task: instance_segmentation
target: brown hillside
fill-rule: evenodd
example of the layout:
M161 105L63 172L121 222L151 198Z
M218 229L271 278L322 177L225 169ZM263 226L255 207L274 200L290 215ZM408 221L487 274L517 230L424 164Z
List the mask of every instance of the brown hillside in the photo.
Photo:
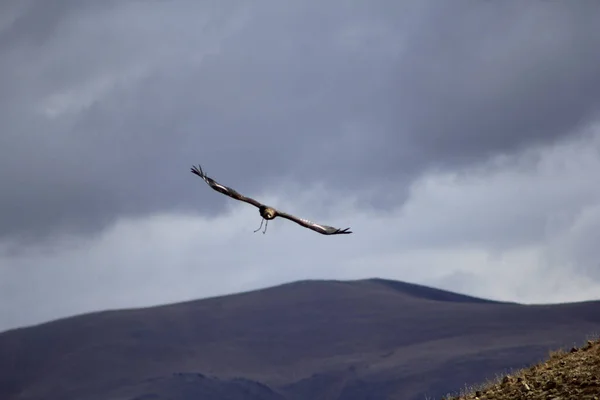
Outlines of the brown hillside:
M551 349L572 347L588 334L600 331L600 302L535 306L492 302L411 284L374 279L358 281L302 281L250 292L158 307L93 313L0 333L0 400L60 399L65 400L199 399L262 400L334 400L392 399L415 400L440 397L464 384L472 385L509 369L523 367L543 359Z
M450 397L446 400L517 400L521 399L534 400L600 400L600 339L593 341L588 341L586 346L580 349L573 347L569 352L561 351L552 353L550 359L526 369L520 370L513 374L505 376L496 382L467 394L456 397Z

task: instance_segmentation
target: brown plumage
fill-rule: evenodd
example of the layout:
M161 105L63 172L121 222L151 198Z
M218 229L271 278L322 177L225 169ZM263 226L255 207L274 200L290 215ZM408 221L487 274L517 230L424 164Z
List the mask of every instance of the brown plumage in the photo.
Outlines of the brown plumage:
M351 234L350 228L340 229L333 227L319 224L279 211L274 208L265 205L251 198L242 195L233 189L218 183L210 177L206 176L200 166L201 165L191 167L191 172L203 179L210 187L219 192L233 198L253 205L258 208L262 218L260 227L255 232L261 229L264 221L266 221L263 233L266 232L268 221L277 217L281 217L295 222L302 226L320 233L324 235L347 234Z

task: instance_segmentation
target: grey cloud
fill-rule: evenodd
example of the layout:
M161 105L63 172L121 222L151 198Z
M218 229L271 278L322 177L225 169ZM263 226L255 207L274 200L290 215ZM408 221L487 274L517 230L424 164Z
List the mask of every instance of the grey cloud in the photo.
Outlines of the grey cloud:
M396 77L397 93L410 94L411 102L403 101L403 95L390 102L403 105L398 108L398 124L411 133L408 140L412 151L416 148L443 163L467 163L501 152L511 152L520 148L559 139L597 118L600 102L600 53L591 49L600 47L600 36L597 32L597 22L600 15L600 5L592 2L569 3L508 1L504 2L447 2L431 8L422 21L423 28L412 32Z
M112 2L105 6L74 6L70 1L51 11L38 0L0 34L0 98L3 133L0 139L0 181L5 189L0 200L0 236L44 234L61 229L97 230L120 216L175 210L222 211L225 203L187 172L192 163L202 163L210 176L247 194L258 194L278 186L322 182L338 193L353 193L372 207L384 207L404 201L410 181L431 166L456 167L540 142L564 137L595 116L599 98L600 36L593 34L600 7L595 4L492 2L373 2L368 7L357 2L286 3L267 1L247 6L242 3Z
M59 0L51 3L33 0L5 0L0 8L4 16L0 21L0 47L29 44L32 45L40 45L47 41L49 37L55 33L55 29L64 19L94 3L86 0Z

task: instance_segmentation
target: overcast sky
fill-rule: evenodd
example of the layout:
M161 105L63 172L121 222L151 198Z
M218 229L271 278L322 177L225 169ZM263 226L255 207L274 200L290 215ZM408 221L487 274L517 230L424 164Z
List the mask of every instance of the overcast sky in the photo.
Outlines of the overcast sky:
M160 304L252 289L302 279L352 279L380 277L418 283L491 299L543 303L600 299L600 50L600 2L495 1L297 0L218 1L136 0L3 0L0 5L0 331L89 311ZM257 209L214 192L188 169L198 162L217 181L278 208L313 221L354 230L352 235L323 236L283 219L270 222L266 235L254 232L261 220Z

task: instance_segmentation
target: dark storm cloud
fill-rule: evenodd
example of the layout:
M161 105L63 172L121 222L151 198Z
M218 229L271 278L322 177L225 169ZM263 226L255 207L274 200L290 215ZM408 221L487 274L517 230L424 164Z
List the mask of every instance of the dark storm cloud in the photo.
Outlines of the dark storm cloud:
M561 138L597 118L600 102L600 52L593 50L600 45L597 23L600 16L600 4L592 2L565 3L561 2L469 2L439 3L427 13L427 23L411 34L407 41L406 55L397 73L396 86L398 92L411 95L411 102L398 97L398 115L410 134L410 143L433 158L446 162L468 162L501 151L513 151L521 147Z
M0 199L0 235L47 233L56 229L96 229L120 216L192 208L215 212L225 203L188 172L191 163L202 163L211 177L251 195L288 182L303 184L319 181L342 193L376 193L375 207L400 203L410 180L432 165L456 166L482 159L489 155L563 137L592 118L599 101L600 36L594 33L600 7L597 3L439 2L336 2L256 2L251 5L233 2L111 2L93 9L64 2L62 7L51 9L40 0L25 8L0 30L0 118L3 132L0 141L0 181L4 190ZM377 190L392 182L392 190Z
M73 13L78 11L80 7L90 3L90 2L74 0L60 0L52 2L44 2L32 0L5 0L0 7L3 16L0 19L0 46L4 47L9 46L21 45L25 42L30 42L33 44L41 44L54 33L55 27L66 17Z

